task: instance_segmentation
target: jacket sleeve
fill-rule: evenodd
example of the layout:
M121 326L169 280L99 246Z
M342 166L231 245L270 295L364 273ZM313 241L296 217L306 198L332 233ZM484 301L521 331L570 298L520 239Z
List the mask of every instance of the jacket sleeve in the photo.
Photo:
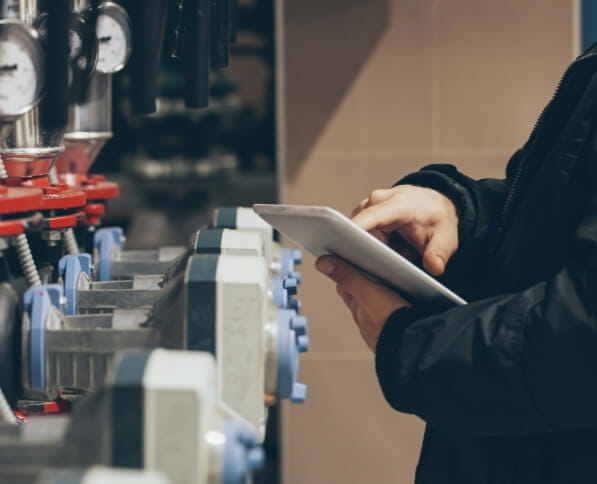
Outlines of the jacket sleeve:
M382 330L377 346L376 369L382 390L389 403L397 410L418 415L435 428L455 432L480 435L532 434L597 426L597 194L593 194L576 232L570 260L555 276L517 293L501 295L477 301L441 314L424 316L415 309L402 309L392 315Z

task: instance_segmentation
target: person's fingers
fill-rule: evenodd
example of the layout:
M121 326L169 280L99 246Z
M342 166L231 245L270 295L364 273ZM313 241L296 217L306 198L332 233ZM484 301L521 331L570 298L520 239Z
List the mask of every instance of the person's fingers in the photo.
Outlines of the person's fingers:
M394 232L389 235L388 241L388 245L394 250L406 258L412 261L418 260L421 256L419 252L416 248L412 245L402 236L398 232Z
M351 214L351 218L355 216L365 208L369 202L369 198L365 198L358 203L356 207L352 210Z
M423 265L427 271L436 276L439 276L443 274L448 261L458 248L458 237L457 230L453 229L447 224L442 224L435 229L431 238L425 248L423 255Z
M405 204L398 206L389 199L384 202L370 206L364 209L351 219L353 222L365 230L370 231L376 228L381 228L391 226L398 226L409 223L413 218L413 212L412 207Z
M389 239L388 235L381 230L379 229L374 229L370 231L371 236L372 235L382 242L387 245L389 243Z
M391 189L377 189L372 192L368 198L368 206L376 205L385 201L391 197L395 192Z
M375 320L381 321L385 321L401 302L401 298L395 293L387 288L375 282L361 271L350 264L338 258L329 256L323 256L318 259L316 265L318 270L327 275L345 291L353 297L357 305L366 308L367 313Z
M372 192L368 197L360 201L358 205L353 209L351 214L351 218L354 217L364 209L370 206L376 205L386 200L392 196L394 192L392 189L377 189Z

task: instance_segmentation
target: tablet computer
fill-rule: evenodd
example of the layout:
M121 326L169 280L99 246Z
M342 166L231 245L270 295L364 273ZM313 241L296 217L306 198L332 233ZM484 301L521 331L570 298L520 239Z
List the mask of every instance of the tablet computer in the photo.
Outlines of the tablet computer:
M257 204L253 206L255 212L280 232L300 245L316 257L328 254L339 256L398 291L408 300L438 309L446 309L454 306L465 305L466 301L407 259L355 224L348 218L332 208L314 206Z

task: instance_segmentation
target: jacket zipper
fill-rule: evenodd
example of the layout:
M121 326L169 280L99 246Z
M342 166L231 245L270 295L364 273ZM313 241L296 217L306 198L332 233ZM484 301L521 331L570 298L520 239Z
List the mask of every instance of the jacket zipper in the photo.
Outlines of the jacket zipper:
M567 69L560 80L550 101L542 111L535 123L528 141L524 149L524 158L521 160L513 179L511 186L503 206L500 216L500 220L495 241L491 249L495 249L500 240L508 218L510 214L514 203L519 193L518 187L519 187L522 177L532 158L532 151L536 147L538 138L546 122L546 117L553 108L559 96L561 96L574 71L587 60L597 56L597 51L590 50L590 52L577 58Z

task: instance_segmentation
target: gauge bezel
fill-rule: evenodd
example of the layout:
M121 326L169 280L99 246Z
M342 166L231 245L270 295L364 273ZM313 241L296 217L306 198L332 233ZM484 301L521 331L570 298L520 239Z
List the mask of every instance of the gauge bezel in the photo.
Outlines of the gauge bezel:
M105 74L112 74L121 71L127 64L130 58L132 50L132 31L130 18L126 10L121 6L112 2L104 2L98 8L98 22L101 15L106 15L112 18L122 26L127 44L126 47L125 57L123 61L112 69L106 71L99 69L99 54L101 47L98 42L98 61L96 64L96 71Z
M0 111L0 118L6 121L16 119L25 114L38 105L45 92L45 74L44 70L46 57L44 49L36 30L18 19L0 19L0 40L14 36L24 47L31 56L32 61L37 79L35 95L33 99L29 104L25 105L19 110L15 112L7 113Z

